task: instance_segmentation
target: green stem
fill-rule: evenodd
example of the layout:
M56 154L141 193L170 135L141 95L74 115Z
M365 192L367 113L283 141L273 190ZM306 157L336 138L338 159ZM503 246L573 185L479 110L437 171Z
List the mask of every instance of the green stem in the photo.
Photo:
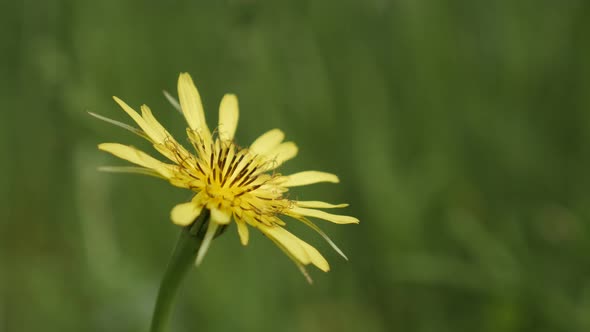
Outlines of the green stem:
M195 221L191 225L184 228L181 232L161 283L159 290L155 307L152 318L150 332L162 332L166 331L173 307L175 296L184 278L193 265L199 248L207 228L210 213L207 209L203 209L203 211Z

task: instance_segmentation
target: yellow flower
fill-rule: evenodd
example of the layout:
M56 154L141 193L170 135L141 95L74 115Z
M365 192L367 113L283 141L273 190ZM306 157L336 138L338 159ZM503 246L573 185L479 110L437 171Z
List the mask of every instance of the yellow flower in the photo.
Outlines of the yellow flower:
M117 97L113 98L136 123L140 129L91 113L101 119L136 133L151 142L156 150L171 162L162 162L131 146L114 143L101 143L98 148L141 167L104 167L108 171L140 173L164 178L175 186L192 190L196 194L190 202L178 204L171 211L171 222L181 226L189 226L205 208L210 210L210 221L202 244L197 255L196 264L200 264L218 228L234 220L242 244L247 245L249 237L249 226L258 229L269 238L293 260L306 276L304 265L312 264L324 271L329 271L329 264L317 250L285 229L285 222L280 219L281 214L299 220L321 234L336 251L346 258L342 252L308 217L319 218L339 224L359 223L354 217L331 214L317 209L340 208L348 204L335 205L319 201L300 201L288 199L286 195L289 188L323 182L338 183L338 177L332 174L318 171L306 171L288 175L282 175L273 171L286 161L296 156L298 149L294 142L283 142L284 134L280 129L270 130L258 138L247 148L238 147L233 140L239 118L238 103L236 95L226 94L221 101L219 111L219 122L216 132L212 133L206 123L200 96L189 74L183 73L179 75L178 85L179 103L170 96L166 95L173 105L181 111L188 123L187 134L195 153L190 152L177 142L163 126L156 120L151 111L146 105L141 105L141 115Z

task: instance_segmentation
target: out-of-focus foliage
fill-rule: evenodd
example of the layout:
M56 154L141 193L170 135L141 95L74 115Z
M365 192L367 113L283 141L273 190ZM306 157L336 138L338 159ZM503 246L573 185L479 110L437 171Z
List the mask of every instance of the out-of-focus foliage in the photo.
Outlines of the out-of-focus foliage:
M346 212L361 218L361 225L324 227L345 250L351 262L342 261L318 236L291 221L291 229L323 250L333 267L330 273L311 271L316 283L310 287L289 260L264 237L256 234L247 248L241 248L234 227L215 242L202 266L190 274L176 308L172 331L590 331L590 1L423 1L419 0L319 1L114 1L3 1L0 7L0 106L0 331L146 331L159 281L179 230L168 221L171 206L191 196L153 178L98 173L96 166L124 164L96 150L96 143L108 141L126 142L150 149L135 136L87 116L88 110L131 123L110 98L116 94L134 106L147 103L161 120L182 138L184 122L162 97L161 90L175 91L178 72L189 71L200 88L210 125L216 122L218 102L225 91L238 93L242 113L236 139L245 146L266 129L281 127L300 147L300 156L281 169L285 173L309 168L339 173L342 183L294 191L299 198L352 203Z

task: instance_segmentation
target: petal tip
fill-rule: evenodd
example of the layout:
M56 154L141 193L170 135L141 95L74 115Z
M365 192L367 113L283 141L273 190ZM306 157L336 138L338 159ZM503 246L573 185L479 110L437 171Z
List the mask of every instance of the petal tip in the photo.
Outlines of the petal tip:
M120 104L124 103L120 98L116 96L112 96L113 99L117 104L122 105Z
M99 150L106 151L111 144L114 144L112 143L101 143L97 145L97 147Z
M186 83L194 85L191 75L187 72L181 72L179 75L179 79L178 83L181 84L186 84Z

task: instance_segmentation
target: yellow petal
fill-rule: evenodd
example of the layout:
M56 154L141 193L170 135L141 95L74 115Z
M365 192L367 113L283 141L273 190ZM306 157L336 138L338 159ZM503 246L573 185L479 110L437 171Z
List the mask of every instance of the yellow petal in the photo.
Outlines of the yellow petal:
M140 127L151 140L156 143L162 143L167 133L165 129L161 125L153 116L149 108L145 105L141 106L143 116L140 116L134 109L129 106L119 98L114 96L113 98L119 105ZM146 121L146 114L148 118Z
M330 173L315 171L305 171L283 177L287 179L281 183L282 186L287 187L302 186L322 182L326 182L337 183L340 181L336 175Z
M186 167L186 163L190 160L195 158L181 145L171 136L168 136L163 143L154 143L153 146L156 150L171 161L181 166Z
M151 137L154 142L159 143L163 143L166 138L171 136L162 125L156 120L151 111L147 105L141 105L142 116L147 126L149 129L149 131L143 130Z
M228 224L231 220L232 213L222 210L216 208L212 208L211 211L211 220L216 223L219 224Z
M247 226L245 222L239 219L236 220L236 221L238 233L240 238L242 245L247 245L249 240L249 231Z
M279 226L271 226L271 227L261 224L257 226L263 233L277 241L285 250L289 252L292 257L303 264L309 264L311 260L305 249L301 244L299 239L294 235L283 228Z
M267 236L271 241L281 249L294 263L298 268L303 275L305 277L309 284L313 284L313 281L306 269L304 264L302 263L289 252L282 244L272 237L271 236Z
M235 145L230 143L227 155L224 159L228 161L234 160L233 159L235 155ZM224 168L222 170L222 174L224 174L224 177L228 174L229 168L233 166L233 163L229 162L225 162ZM228 187L230 186L230 182L226 180L223 186L224 187Z
M250 149L253 153L258 154L264 154L268 152L277 146L282 142L284 138L284 134L281 130L277 129L272 129L259 137L251 144Z
M198 91L191 77L188 73L181 73L178 82L178 91L181 107L184 115L190 128L196 131L207 139L211 136L205 120L205 116L200 96Z
M120 158L144 167L155 170L163 176L167 178L171 177L173 173L171 166L164 163L133 147L115 143L103 143L98 145L99 149L110 153Z
M200 215L202 208L191 201L186 203L182 203L175 206L171 211L171 219L174 224L182 226L187 226L193 223L196 218Z
M236 96L232 94L226 94L223 98L220 105L219 116L219 135L221 139L226 140L233 140L237 126L238 122L239 114L238 101Z
M204 185L202 181L195 179L180 173L176 173L175 172L174 177L168 179L170 184L177 187L190 189L200 187Z
M324 202L318 201L297 201L296 204L297 206L307 208L341 208L346 207L349 205L344 203L342 204L332 204Z
M290 211L296 214L313 217L326 220L338 224L346 224L359 223L359 220L355 217L339 215L331 214L323 211L311 209L297 207L293 207Z
M313 264L321 270L327 273L330 269L329 264L325 258L312 246L302 240L299 239L300 244L304 249L307 253L309 257L312 264Z
M134 109L129 106L123 101L114 95L113 98L118 105L142 128L142 130L147 133L145 129L146 125L144 120Z
M280 144L269 152L265 154L266 158L267 158L273 162L270 165L269 170L275 169L284 163L284 162L293 158L297 155L298 149L294 142L286 142Z
M296 263L300 263L306 265L312 263L320 269L325 272L329 271L329 264L325 259L316 249L283 228L278 226L270 227L262 225L259 228L279 245L292 259L296 260ZM309 281L309 277L303 268L302 271Z

